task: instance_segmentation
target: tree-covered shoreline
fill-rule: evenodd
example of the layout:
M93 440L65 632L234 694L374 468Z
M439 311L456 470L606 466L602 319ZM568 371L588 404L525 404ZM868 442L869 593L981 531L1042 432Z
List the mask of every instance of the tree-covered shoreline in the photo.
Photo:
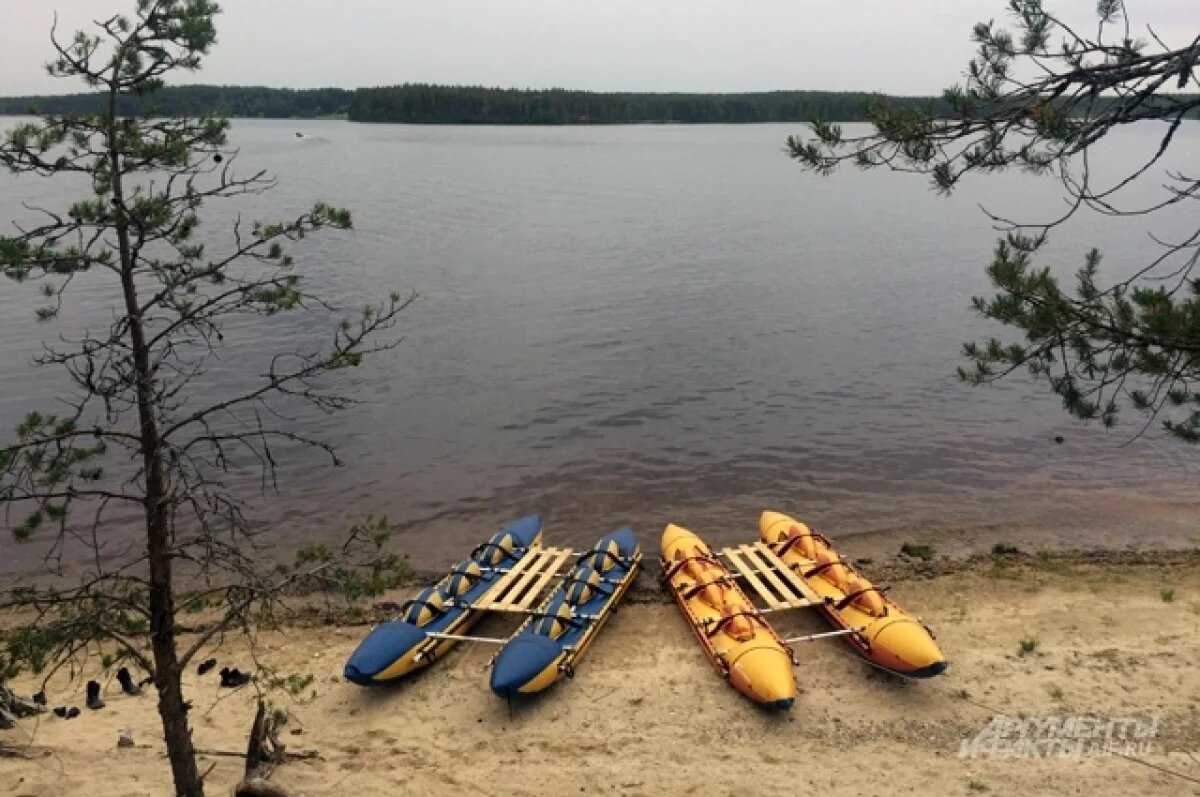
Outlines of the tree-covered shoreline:
M301 90L254 87L199 85L166 87L151 98L121 97L119 112L123 115L183 116L215 113L236 118L310 119L315 118L345 118L359 122L440 124L564 125L568 124L721 123L802 122L817 117L848 121L866 120L866 102L872 95L860 92L788 91L733 93L666 93L594 92L557 89L541 90L407 84L396 86L350 90L334 88ZM0 116L102 112L105 99L99 94L73 94L67 95L0 98ZM890 100L908 107L939 107L942 101L931 97L897 97Z
M865 92L785 91L738 93L664 93L596 92L555 89L542 90L408 84L396 86L358 89L353 95L348 113L351 121L420 124L480 124L539 125L671 123L677 124L801 122L820 117L849 122L867 120L866 105L873 95ZM894 97L889 100L903 107L939 108L945 103L934 97Z
M944 118L954 115L953 106L942 97L900 97L857 92L815 91L784 91L733 93L669 93L595 92L558 89L510 89L406 83L398 86L353 89L327 88L301 90L260 87L201 85L166 87L149 98L122 96L118 101L119 115L165 117L216 115L234 118L292 119L344 119L362 123L526 125L707 124L804 123L818 118L832 122L861 122L871 120L870 103L883 101L892 109L917 111ZM0 98L0 116L104 113L106 100L100 94Z
M296 90L279 88L205 85L168 86L147 97L124 96L118 97L118 113L123 116L140 116L169 117L215 115L243 118L308 118L345 117L354 90L330 88ZM101 113L106 110L107 96L97 93L78 93L55 96L32 96L0 98L0 116L83 114Z

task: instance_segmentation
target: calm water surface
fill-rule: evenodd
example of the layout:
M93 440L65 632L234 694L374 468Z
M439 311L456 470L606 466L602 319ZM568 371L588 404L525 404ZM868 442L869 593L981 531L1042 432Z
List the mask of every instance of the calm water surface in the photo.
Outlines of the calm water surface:
M582 544L618 524L632 523L652 549L663 524L672 519L722 542L748 537L763 506L790 510L836 535L937 533L959 546L1053 530L1064 545L1178 541L1195 532L1197 452L1151 435L1132 442L1136 418L1109 433L1067 420L1055 398L1022 378L988 389L967 389L954 377L962 341L992 331L969 311L970 296L988 289L983 273L996 235L977 205L1037 220L1060 204L1054 181L1014 176L975 179L951 199L937 197L920 177L849 171L827 180L802 173L781 154L782 141L795 126L672 126L537 128L365 126L334 122L236 122L242 169L264 168L280 176L279 189L236 208L249 216L286 218L321 198L353 209L357 231L314 238L299 254L300 269L333 301L350 308L395 289L422 293L402 321L403 345L349 376L346 390L364 403L334 418L297 409L297 418L337 445L346 465L333 469L318 455L287 458L279 493L255 498L255 516L288 540L334 539L350 518L372 511L387 514L421 566L448 564L504 520L532 511L544 515L554 542ZM31 321L32 288L2 285L0 298L0 426L8 430L26 409L49 404L62 382L28 367L44 339L60 331ZM1123 224L1084 218L1054 237L1055 267L1073 271L1093 242L1106 250L1106 267L1123 274L1153 253L1145 233L1191 231L1184 213ZM319 316L234 323L222 359L202 388L208 398L250 383L262 355L326 331ZM79 186L4 176L0 178L0 220L31 218L22 201L64 207ZM114 303L105 291L84 284L76 294L69 328L109 323ZM1155 127L1124 131L1105 144L1114 172L1156 144ZM1189 125L1173 152L1177 168L1200 167L1200 126ZM3 535L0 554L7 566L22 567L38 554L38 545L17 548ZM235 211L213 208L213 241ZM1133 190L1150 194L1161 180L1156 176ZM252 496L257 478L240 474Z

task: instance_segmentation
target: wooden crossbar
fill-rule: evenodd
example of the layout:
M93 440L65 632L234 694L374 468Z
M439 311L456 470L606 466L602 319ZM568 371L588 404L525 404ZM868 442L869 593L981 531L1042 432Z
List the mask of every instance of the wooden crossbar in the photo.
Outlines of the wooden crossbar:
M570 549L548 548L538 548L530 551L500 579L492 588L473 604L472 608L485 611L510 612L525 612L529 610L549 581L557 575L562 566L574 553Z
M770 548L761 543L725 548L721 553L771 610L805 608L824 604L824 599L794 573Z
M773 609L785 608L785 606L773 593L766 588L756 575L759 571L749 566L741 557L742 549L748 546L742 546L738 549L730 548L723 551L727 559L761 598Z
M775 553L768 545L760 542L757 547L763 560L768 563L773 570L798 593L813 604L826 603L825 599L819 594Z
M778 592L782 596L786 596L789 598L788 603L792 602L790 599L792 590L789 590L789 585L784 584L779 577L774 571L772 565L760 558L762 551L756 547L751 547L746 550L744 554L747 560L752 561L754 565L758 567L762 574Z

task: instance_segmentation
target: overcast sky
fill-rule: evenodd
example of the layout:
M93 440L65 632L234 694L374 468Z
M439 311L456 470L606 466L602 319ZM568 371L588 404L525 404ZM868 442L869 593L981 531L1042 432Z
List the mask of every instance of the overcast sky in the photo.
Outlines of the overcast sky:
M304 88L324 86L354 87L414 82L631 91L747 91L781 89L875 90L899 94L931 94L958 80L973 49L968 38L974 21L1005 17L1005 0L542 0L220 0L225 11L218 19L219 42L199 74L174 81ZM80 84L50 79L41 67L49 58L48 30L57 9L62 30L71 31L99 17L133 9L133 0L0 0L0 96L81 91ZM1188 42L1200 31L1200 0L1129 0L1141 36L1147 21L1171 43ZM1094 0L1046 0L1047 8L1085 27L1092 27Z

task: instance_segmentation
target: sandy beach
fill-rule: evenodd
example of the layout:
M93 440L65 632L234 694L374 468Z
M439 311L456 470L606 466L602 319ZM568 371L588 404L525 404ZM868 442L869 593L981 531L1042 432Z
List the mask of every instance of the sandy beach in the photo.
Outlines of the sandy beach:
M1114 795L1200 794L1200 672L1195 665L1200 615L1200 555L1193 553L990 557L930 564L890 562L864 569L895 586L891 595L933 627L951 663L947 674L931 681L904 682L871 669L834 639L799 646L801 697L787 714L761 710L733 691L711 671L675 608L658 591L654 564L571 679L534 700L509 707L488 691L486 666L492 650L464 644L434 667L399 687L365 691L342 680L340 668L369 626L316 624L267 632L259 640L264 663L282 675L313 680L294 694L275 689L270 698L291 714L282 736L292 751L314 751L320 758L289 762L274 775L277 782L302 795L702 795L1061 794ZM25 797L157 797L171 792L153 696L123 697L114 681L105 681L106 708L67 721L47 714L1 736L0 793ZM1157 733L1141 763L1119 757L1000 759L960 757L960 744L977 736L997 714L1048 717L1080 716L1157 718ZM201 678L193 670L186 679L196 745L200 750L241 752L253 710L255 689L221 690L215 671ZM238 757L203 754L211 794L228 794L242 767ZM51 704L83 705L83 678L62 675L49 684ZM795 613L777 623L784 632L824 631L820 617ZM250 666L245 648L232 641L211 653L226 665ZM503 635L512 621L490 617L478 632ZM116 739L123 728L132 728L135 748L117 749ZM37 682L25 677L12 686L31 693ZM1021 640L1036 641L1033 651L1021 652Z

